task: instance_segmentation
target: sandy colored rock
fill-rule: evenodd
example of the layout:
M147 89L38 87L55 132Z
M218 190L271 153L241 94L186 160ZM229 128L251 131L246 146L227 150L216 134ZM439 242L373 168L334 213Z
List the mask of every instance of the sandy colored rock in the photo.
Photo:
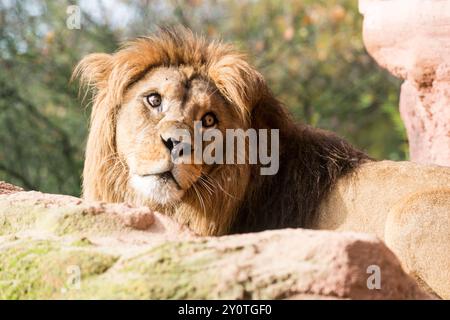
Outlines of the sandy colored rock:
M380 299L422 299L429 298L402 269L396 257L380 240L365 234L289 229L220 237L197 237L188 230L179 226L169 218L143 207L134 207L124 204L91 203L74 197L21 191L7 194L0 189L0 299L76 299L115 299L119 298L134 299ZM370 289L372 268L380 268L380 289Z
M369 53L380 65L388 70L394 75L405 80L401 88L400 103L400 112L407 131L410 148L410 156L413 161L427 164L450 165L450 0L431 1L415 0L359 0L360 12L364 15L363 36L365 45Z

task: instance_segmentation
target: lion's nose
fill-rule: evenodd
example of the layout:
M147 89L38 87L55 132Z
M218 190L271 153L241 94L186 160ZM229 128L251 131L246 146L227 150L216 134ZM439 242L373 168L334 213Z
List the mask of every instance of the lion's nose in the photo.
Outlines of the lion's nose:
M162 136L161 137L163 143L169 151L171 155L171 157L173 161L177 161L177 159L183 157L185 154L185 150L189 151L191 148L190 144L185 142L180 141L171 137L170 137L166 139Z
M171 137L170 137L166 139L162 136L161 137L163 143L170 152L172 153L172 152L176 145L177 145L181 142L177 140Z

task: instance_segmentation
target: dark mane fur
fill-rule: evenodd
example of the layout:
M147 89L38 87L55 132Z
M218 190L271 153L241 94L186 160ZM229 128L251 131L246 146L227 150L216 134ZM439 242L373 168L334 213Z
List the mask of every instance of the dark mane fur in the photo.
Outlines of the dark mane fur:
M331 132L296 123L281 104L271 94L263 99L264 103L256 107L253 112L254 128L278 128L280 132L280 155L279 170L277 174L272 176L259 175L259 168L255 165L252 169L252 177L245 196L231 229L231 233L255 232L270 229L289 228L312 228L316 219L319 205L339 178L349 173L363 162L369 160L368 156Z

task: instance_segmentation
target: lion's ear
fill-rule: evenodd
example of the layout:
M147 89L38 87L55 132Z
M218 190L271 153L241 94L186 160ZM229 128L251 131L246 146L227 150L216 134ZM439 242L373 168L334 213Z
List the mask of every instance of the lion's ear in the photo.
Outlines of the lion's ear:
M81 84L98 89L103 88L107 86L108 79L112 69L112 56L108 54L100 53L95 53L88 55L81 60L76 67L72 75L72 80L78 78Z

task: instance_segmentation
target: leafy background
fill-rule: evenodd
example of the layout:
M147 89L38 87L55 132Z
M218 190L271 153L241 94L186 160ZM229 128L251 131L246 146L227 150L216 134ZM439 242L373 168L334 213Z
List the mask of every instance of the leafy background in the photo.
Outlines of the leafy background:
M182 24L209 37L231 41L248 53L253 64L262 71L275 94L289 107L298 120L336 132L375 158L399 160L407 159L408 147L404 129L398 111L399 81L377 66L364 49L361 36L362 20L356 0L305 0L297 1L251 0L127 1L86 0L26 1L0 0L0 180L6 180L29 189L36 189L47 192L79 195L89 112L89 108L83 107L79 97L77 83L69 83L73 67L85 54L93 52L113 52L123 40L150 33L159 25ZM82 11L80 30L70 30L66 24L68 5L79 5Z

